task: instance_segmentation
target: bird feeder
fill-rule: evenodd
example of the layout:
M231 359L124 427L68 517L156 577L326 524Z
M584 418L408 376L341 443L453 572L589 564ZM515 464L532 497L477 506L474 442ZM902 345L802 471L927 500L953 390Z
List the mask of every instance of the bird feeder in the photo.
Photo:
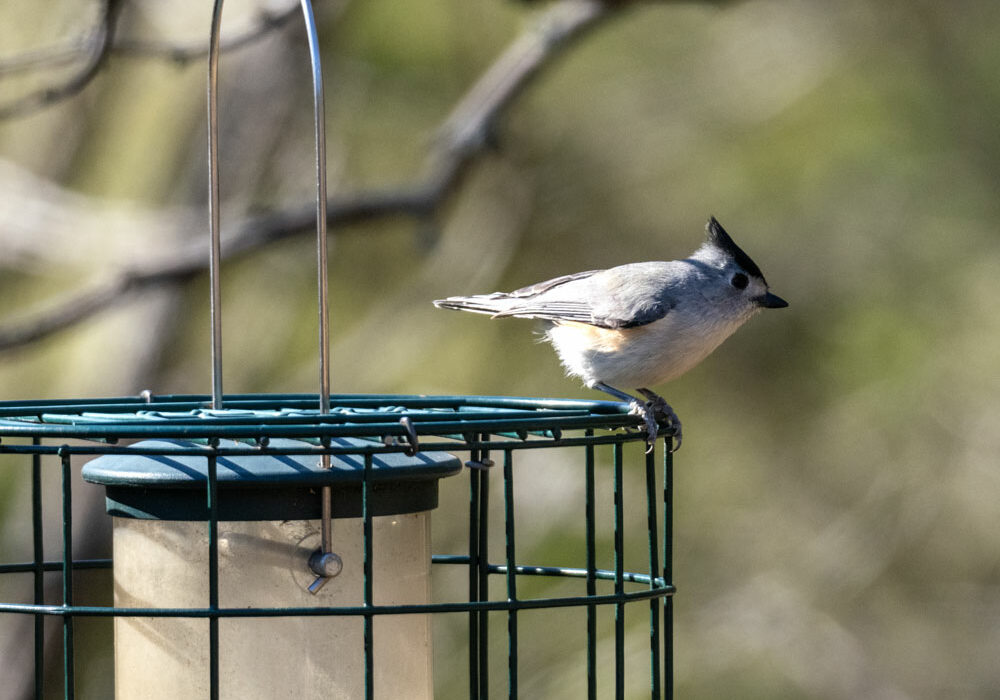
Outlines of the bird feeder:
M211 409L211 396L144 396L127 398L0 402L0 453L7 468L30 467L29 491L17 499L31 504L33 555L28 562L0 562L0 579L29 576L35 584L27 602L0 595L0 633L18 629L17 639L34 640L34 695L51 696L47 684L61 681L63 698L75 698L78 659L112 653L75 644L77 626L103 619L113 623L116 697L281 697L289 688L302 698L429 698L432 686L456 698L454 678L464 679L469 698L484 699L499 685L515 698L526 667L541 652L536 640L556 634L561 657L575 658L577 671L559 678L564 697L630 698L646 678L651 698L672 698L672 452L645 453L645 433L626 404L603 401L457 396L333 395L329 414L316 410L316 395L226 395L224 410ZM573 507L576 515L558 527L580 545L548 552L549 561L532 560L533 545L557 523L528 509L516 481L559 461L577 467L559 476L560 508ZM114 532L113 558L82 559L74 555L74 476L82 464L83 478L103 486ZM450 534L451 551L430 551L427 534L439 493L452 490L449 517L434 519L452 529L465 523L464 546ZM429 632L440 620L450 630L449 643L464 628L465 649L431 676ZM79 577L99 569L111 570L106 603L80 598ZM322 553L324 488L330 489L331 553L339 564L316 574L315 561ZM46 557L42 531L53 529L61 534L61 557ZM45 649L55 640L46 618L60 624L59 658L46 661ZM633 542L632 561L641 568L625 566L627 542ZM568 613L555 631L547 615ZM467 496L456 502L453 488L460 480ZM34 619L34 632L13 625Z

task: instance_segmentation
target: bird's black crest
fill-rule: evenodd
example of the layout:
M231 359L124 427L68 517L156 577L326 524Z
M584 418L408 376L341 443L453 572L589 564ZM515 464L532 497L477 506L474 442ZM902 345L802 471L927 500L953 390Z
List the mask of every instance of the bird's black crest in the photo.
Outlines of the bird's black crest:
M738 247L714 216L709 219L707 227L707 241L733 257L737 264L749 274L763 279L763 274L756 264L742 249Z

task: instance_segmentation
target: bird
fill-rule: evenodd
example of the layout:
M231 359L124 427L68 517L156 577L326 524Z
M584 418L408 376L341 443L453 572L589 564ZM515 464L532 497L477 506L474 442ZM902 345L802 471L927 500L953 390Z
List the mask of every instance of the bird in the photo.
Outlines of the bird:
M439 308L487 314L494 318L516 317L542 321L546 327L544 338L553 346L567 374L581 379L586 387L606 393L629 404L630 412L641 417L646 427L648 450L652 450L661 425L672 429L671 451L679 449L682 441L681 422L672 407L649 387L665 383L692 369L761 309L787 308L788 302L771 292L761 270L713 216L708 220L704 243L684 260L641 262L569 274L509 292L450 297L432 302ZM632 388L646 400L628 393L620 387Z

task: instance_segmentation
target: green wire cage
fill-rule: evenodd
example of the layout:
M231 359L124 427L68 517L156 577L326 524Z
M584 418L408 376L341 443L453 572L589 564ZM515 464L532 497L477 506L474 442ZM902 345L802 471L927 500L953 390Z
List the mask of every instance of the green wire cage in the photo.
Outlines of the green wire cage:
M204 664L187 672L208 697L272 697L237 692L234 677L251 674L227 648L225 626L250 618L268 623L278 618L304 620L303 635L322 620L357 620L350 642L358 651L358 667L349 669L346 694L322 693L314 697L401 697L380 690L381 668L394 668L399 659L379 657L379 637L401 634L397 626L379 628L377 619L461 614L467 628L469 698L485 698L505 680L506 697L518 697L521 640L539 633L527 611L560 608L578 610L579 627L562 635L586 677L587 698L609 697L597 691L613 684L615 698L626 697L626 638L637 633L635 624L626 628L626 607L649 619L640 636L648 636L649 697L672 697L671 453L665 449L662 464L651 453L644 456L647 565L641 572L625 570L626 510L633 507L623 494L626 442L640 455L645 433L628 430L637 420L619 403L482 397L334 396L327 416L314 410L316 395L226 396L227 409L216 411L207 396L159 396L96 401L3 403L0 407L0 454L17 455L30 474L33 560L0 565L4 577L29 577L34 584L31 601L0 603L3 622L26 615L34 617L34 695L44 697L46 617L61 622L62 698L76 698L74 628L81 618L114 618L115 623L168 619L193 621L202 636L190 652ZM283 503L299 517L318 522L319 486L331 484L344 515L360 518L360 561L345 561L345 567L360 568L356 603L240 607L226 600L225 558L227 519L278 518L288 515L260 503ZM73 557L72 482L82 464L85 479L103 483L114 520L161 524L173 516L193 519L204 536L191 547L205 546L205 589L194 591L205 603L175 608L154 599L139 605L118 604L128 594L116 569L114 605L78 604L73 580L81 570L119 567L112 559L78 560ZM381 512L434 507L437 481L462 470L468 489L467 551L433 554L431 568L461 571L462 596L435 592L423 603L386 604L377 599L379 535L373 535ZM582 560L519 561L518 546L547 524L519 521L515 486L523 450L558 450L574 455L584 495L578 511L585 544ZM520 594L528 577L566 581L577 593L551 597ZM490 620L506 617L506 665L491 664ZM347 476L340 470L300 472L296 464L318 464L320 454L351 461ZM389 458L407 456L419 457L424 476L390 474ZM59 504L42 503L43 473L50 469L60 472ZM60 558L47 559L42 546L44 529L59 526L63 547ZM598 650L605 631L600 609L613 610L613 663ZM599 547L598 517L609 504L613 533L610 553ZM149 459L161 472L147 480L110 459L135 464ZM139 669L116 669L116 679L137 671L145 684L163 682L148 664ZM61 579L59 600L46 600L45 575ZM152 579L153 588L170 585L152 563L138 574ZM418 503L390 503L393 482ZM116 626L116 663L123 664L122 629ZM490 547L490 531L502 532L502 552ZM597 496L609 479L612 503L601 503ZM494 512L489 509L491 482L501 504ZM272 464L289 467L283 476L266 473ZM438 671L461 675L460 663ZM174 500L159 497L160 490L174 490ZM426 697L416 686L405 697ZM427 500L426 480L435 493Z
M673 697L671 531L672 509L672 435L662 428L662 463L647 446L643 421L618 402L471 396L330 395L329 374L324 98L316 29L309 0L302 0L314 87L320 388L317 394L226 395L222 392L217 84L222 0L215 0L209 56L209 247L212 332L212 395L0 402L0 469L30 471L21 500L31 505L30 557L0 563L0 632L32 647L33 669L20 668L34 697L85 697L76 673L80 659L113 658L116 698L407 698L454 697L464 674L469 698L537 697L539 641L556 646L571 665L574 697ZM514 488L528 470L554 473L560 508L570 506L574 533L540 561L522 559L551 528L566 526L543 511L525 515L525 495ZM78 558L73 515L79 488L102 489L112 528L112 553ZM430 513L439 507L439 491L464 481L465 498L447 501L448 551L433 552ZM463 657L434 661L440 619L463 637L448 648ZM642 566L627 566L624 552L642 542ZM104 633L79 642L83 626L104 625ZM103 571L96 588L80 585L81 576ZM59 532L58 557L44 537Z

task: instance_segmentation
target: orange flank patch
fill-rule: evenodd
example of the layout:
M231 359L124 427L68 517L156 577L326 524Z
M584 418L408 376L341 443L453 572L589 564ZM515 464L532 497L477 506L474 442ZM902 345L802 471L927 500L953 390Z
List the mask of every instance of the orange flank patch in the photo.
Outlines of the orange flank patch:
M598 352L618 352L628 340L629 334L633 334L639 329L609 329L578 322L560 322L558 325L564 335L568 335L568 331L579 335L578 343L582 347L586 347Z

